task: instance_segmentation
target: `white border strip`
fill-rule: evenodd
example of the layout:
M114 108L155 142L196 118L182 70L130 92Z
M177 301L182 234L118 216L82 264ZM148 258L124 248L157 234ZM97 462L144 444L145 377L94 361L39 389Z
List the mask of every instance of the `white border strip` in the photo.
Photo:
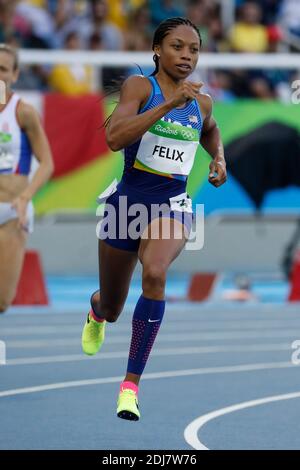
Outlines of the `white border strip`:
M151 357L181 356L188 355L209 354L213 354L237 352L254 352L291 351L291 345L288 343L278 343L274 344L254 344L246 345L214 346L208 346L177 348L167 348L163 349L157 348L151 352ZM24 357L7 360L6 367L10 366L31 365L46 364L72 362L93 361L99 361L126 358L128 357L128 350L123 351L101 352L101 354L89 357L83 354L77 354L46 356Z

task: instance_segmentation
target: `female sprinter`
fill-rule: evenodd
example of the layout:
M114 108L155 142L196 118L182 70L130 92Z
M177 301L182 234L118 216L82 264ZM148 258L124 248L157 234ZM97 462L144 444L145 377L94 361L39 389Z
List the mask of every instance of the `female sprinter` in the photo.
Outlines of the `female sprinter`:
M0 312L3 313L9 306L14 298L23 263L27 233L32 230L33 218L33 210L31 199L36 192L49 178L53 170L52 158L48 142L39 120L38 114L30 105L25 103L11 90L11 86L18 80L18 59L16 51L8 45L0 44L0 79L5 85L5 104L0 104ZM28 181L32 151L39 161L40 165L31 182Z
M142 265L142 294L138 301L133 315L132 328L132 337L129 355L127 373L121 385L116 414L123 419L136 420L140 418L137 395L139 382L164 315L165 305L165 286L168 267L184 247L192 223L191 201L186 192L187 178L192 167L199 140L211 156L209 182L218 187L226 181L226 172L223 148L218 127L212 116L212 103L210 97L199 92L203 83L194 83L187 80L195 68L198 60L201 40L198 30L187 18L171 18L161 23L154 34L153 45L155 70L150 77L132 76L123 83L119 103L113 113L106 130L107 143L114 152L124 148L125 156L125 167L121 181L116 188L112 186L102 196L106 195L106 207L112 206L119 217L118 209L126 217L121 208L121 197L126 195L128 208L137 203L142 203L148 208L154 204L166 203L170 209L169 214L153 218L149 215L148 222L152 232L158 231L159 237L142 237L138 239L109 236L99 241L100 279L101 292L97 291L91 296L91 307L82 335L82 345L84 353L92 355L99 350L103 342L106 322L115 322L122 311L128 292L131 278L138 259ZM167 219L171 228L169 239L162 238L162 224ZM183 224L181 211L186 211ZM129 214L127 221L132 219Z

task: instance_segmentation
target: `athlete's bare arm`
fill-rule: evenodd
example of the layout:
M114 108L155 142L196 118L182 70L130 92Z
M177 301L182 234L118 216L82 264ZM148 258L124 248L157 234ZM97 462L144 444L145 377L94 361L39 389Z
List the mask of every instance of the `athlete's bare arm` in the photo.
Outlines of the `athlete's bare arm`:
M27 204L32 198L41 186L45 184L52 174L54 167L50 147L45 133L40 121L38 114L34 108L30 105L21 101L17 109L17 116L20 126L26 133L30 142L33 153L39 162L40 164L32 180L13 203L18 212L21 225L25 225L26 221L26 208Z
M106 132L107 143L112 150L116 151L131 145L135 142L158 120L175 107L182 105L188 100L196 97L202 84L187 82L182 82L171 98L158 106L143 113L138 115L138 111L146 102L151 92L151 84L147 78L139 76L131 76L124 83L121 90L120 100L110 119Z
M212 160L209 166L210 170L209 179L210 183L217 187L221 185L225 182L227 177L226 172L226 164L224 154L224 150L219 129L215 120L212 116L212 100L210 96L205 94L200 94L198 99L204 118L202 132L200 142L204 149L209 153L212 158ZM213 176L216 171L217 176Z

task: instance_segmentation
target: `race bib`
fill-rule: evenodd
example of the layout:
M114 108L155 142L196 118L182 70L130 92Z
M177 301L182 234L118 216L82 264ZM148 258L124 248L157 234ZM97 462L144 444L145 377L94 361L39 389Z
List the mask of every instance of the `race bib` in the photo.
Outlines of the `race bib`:
M169 198L171 210L176 211L186 212L193 213L192 206L192 199L188 196L186 192L171 198Z
M188 176L192 168L199 143L199 130L167 122L160 120L155 123L145 134L141 140L137 153L134 167L163 175L171 175L175 174Z

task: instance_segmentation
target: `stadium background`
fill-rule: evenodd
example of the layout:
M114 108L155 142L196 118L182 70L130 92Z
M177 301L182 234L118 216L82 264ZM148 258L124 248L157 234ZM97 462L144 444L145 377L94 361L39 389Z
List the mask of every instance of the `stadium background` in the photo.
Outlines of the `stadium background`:
M190 0L185 1L129 0L41 0L11 1L1 0L0 41L5 41L28 51L38 50L44 52L46 58L48 52L63 49L74 53L81 51L117 52L126 51L150 51L152 33L160 21L169 16L186 15L198 26L203 38L203 53L251 52L258 54L273 52L290 54L297 51L300 41L300 3L293 0L264 0L249 2L241 0ZM35 198L36 213L40 215L59 210L70 209L95 210L97 194L110 182L115 175L120 176L122 171L122 156L110 153L104 141L104 133L99 129L103 123L102 115L108 115L112 107L111 101L103 96L110 88L114 80L139 72L134 63L128 63L128 67L112 68L108 67L96 68L83 64L74 56L74 65L54 64L23 64L20 79L16 86L26 98L34 102L42 117L54 152L56 170L51 182ZM298 107L291 104L291 82L299 77L297 69L257 69L250 70L200 69L200 77L205 83L204 91L208 91L215 100L214 114L220 126L225 144L266 122L277 120L299 128ZM254 210L254 205L243 188L230 175L227 184L215 192L206 179L208 158L203 150L199 151L188 187L195 204L205 202L206 215L218 210L231 209ZM290 188L268 194L261 209L296 208L300 190ZM86 94L98 92L102 89L99 102ZM151 72L152 66L142 67L146 74ZM101 109L97 116L97 103ZM65 98L60 97L56 94L61 92ZM81 112L86 117L80 120Z

